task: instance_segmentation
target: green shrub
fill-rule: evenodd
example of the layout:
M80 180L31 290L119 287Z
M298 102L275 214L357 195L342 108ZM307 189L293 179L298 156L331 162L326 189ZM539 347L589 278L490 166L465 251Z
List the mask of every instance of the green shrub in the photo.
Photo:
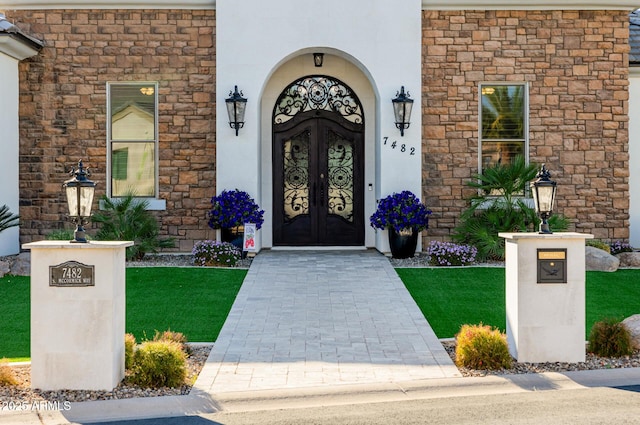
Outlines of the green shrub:
M126 332L125 337L125 369L130 369L132 365L134 353L137 344L136 339L134 335Z
M505 260L505 240L497 235L501 232L515 232L532 231L536 229L540 221L533 208L526 203L523 198L528 189L530 181L534 179L538 171L536 164L527 164L523 156L517 155L511 163L494 165L483 170L483 174L475 174L472 181L467 182L468 186L476 189L478 194L471 198L471 206L462 213L460 220L455 229L452 237L455 242L468 244L474 246L478 249L477 259L481 261L490 260ZM566 230L569 221L558 215L552 215L549 221L549 226L554 231Z
M611 248L609 244L605 242L599 240L593 239L591 239L586 241L586 245L600 249L610 254L611 252Z
M455 229L453 237L454 241L475 246L478 251L477 258L479 261L494 260L504 260L505 256L505 245L504 238L499 237L499 232L513 232L524 231L525 227L522 213L516 208L503 206L495 203L486 208L463 213L462 220Z
M562 215L558 214L553 214L548 218L548 222L550 230L556 232L565 231L569 228L570 220L566 217ZM536 216L536 222L534 228L537 232L540 223L540 219Z
M182 349L185 353L189 354L190 351L187 342L188 342L186 336L180 332L176 332L169 330L162 332L156 330L154 336L153 341L171 341L179 344Z
M165 341L145 341L135 351L131 368L131 373L128 379L134 384L144 387L160 388L161 387L175 387L183 385L187 376L186 365L186 355L179 343L163 340Z
M6 359L0 359L0 386L10 386L17 385L18 381L12 368L7 364Z
M588 345L588 351L602 357L622 357L633 353L633 345L630 333L626 326L620 320L612 318L608 318L601 321L594 323L589 336Z
M523 156L518 155L510 163L498 164L484 169L482 174L474 174L473 179L466 185L477 190L477 195L472 197L470 207L462 213L460 221L454 230L453 238L455 242L464 243L475 246L478 250L477 258L481 261L494 259L499 260L504 259L504 239L498 236L498 232L513 232L524 231L535 222L535 211L522 201L521 197L525 194L528 184L537 175L537 166L533 164L527 164Z
M480 369L497 370L511 367L512 359L509 352L505 335L498 330L485 325L463 325L456 337L456 365L473 369Z
M70 229L57 229L48 234L46 237L47 240L65 240L69 241L74 239L74 230ZM87 235L87 239L91 239L88 237Z
M159 228L156 218L147 210L148 201L135 197L132 192L121 198L110 199L104 195L101 199L103 209L95 213L92 217L92 221L101 224L100 228L96 235L96 239L101 240L134 241L134 245L126 249L127 260L140 260L149 252L157 252L161 248L170 248L175 246L174 238L163 239L159 237Z

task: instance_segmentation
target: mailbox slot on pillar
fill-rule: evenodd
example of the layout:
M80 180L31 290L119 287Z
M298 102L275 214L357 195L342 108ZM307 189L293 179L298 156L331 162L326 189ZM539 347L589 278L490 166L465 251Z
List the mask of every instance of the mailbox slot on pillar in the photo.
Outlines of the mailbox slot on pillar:
M567 283L567 267L566 263L567 249L537 249L537 282L542 284L547 283Z

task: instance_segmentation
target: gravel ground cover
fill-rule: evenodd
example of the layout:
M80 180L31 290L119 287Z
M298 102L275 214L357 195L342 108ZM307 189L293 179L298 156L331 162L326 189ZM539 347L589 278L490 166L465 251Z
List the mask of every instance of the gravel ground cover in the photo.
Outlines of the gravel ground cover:
M11 366L18 381L16 386L0 386L0 405L10 409L9 403L13 403L13 406L29 406L43 401L58 402L78 402L96 400L121 399L143 397L152 397L189 394L193 384L196 380L214 344L191 344L191 352L187 359L187 375L186 384L175 388L144 388L126 383L126 380L121 383L112 391L95 391L73 390L45 391L31 389L30 364Z
M626 356L618 358L610 358L600 357L587 352L585 362L573 363L558 362L538 363L533 363L517 362L514 358L511 369L489 370L480 370L470 369L458 366L458 369L464 377L481 377L491 375L505 375L534 373L579 371L605 369L631 368L640 367L640 350L636 350L631 356ZM455 362L455 352L456 346L455 341L451 341L447 340L442 342L444 347L451 359Z
M389 257L390 262L394 268L409 268L432 267L436 267L429 264L429 256L424 252L418 252L413 257L405 259L397 259ZM463 266L466 267L504 267L505 263L502 261L493 261L495 262L481 263L476 264L469 266Z
M126 264L127 267L201 267L194 265L192 254L182 254L148 254L140 261L128 261ZM239 260L235 267L238 268L248 269L252 261L252 257L247 256L247 258Z

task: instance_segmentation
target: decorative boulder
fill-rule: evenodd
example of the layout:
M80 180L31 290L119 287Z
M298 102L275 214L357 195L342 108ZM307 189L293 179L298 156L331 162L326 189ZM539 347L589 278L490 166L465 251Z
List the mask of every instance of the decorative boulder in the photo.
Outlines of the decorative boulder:
M0 278L4 276L9 273L10 269L10 263L7 261L0 261Z
M30 276L30 252L23 252L18 255L15 260L11 268L11 274L18 276Z
M633 344L636 349L640 349L640 314L636 314L625 319L621 322L626 326L629 331L630 332Z
M640 252L623 252L616 255L616 256L620 261L620 267L635 268L640 268Z
M590 246L586 246L586 271L598 271L615 272L618 268L620 264L620 260L617 257L610 254L601 249Z

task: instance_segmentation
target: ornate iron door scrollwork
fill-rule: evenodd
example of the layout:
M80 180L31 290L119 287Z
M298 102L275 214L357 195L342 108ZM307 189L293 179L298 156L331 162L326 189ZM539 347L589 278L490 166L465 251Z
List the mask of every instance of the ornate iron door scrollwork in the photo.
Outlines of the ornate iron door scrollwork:
M309 154L310 132L307 130L299 134L284 142L284 197L283 204L285 220L290 221L300 215L309 214Z
M328 150L328 213L344 218L347 222L353 222L353 213L354 207L353 202L354 196L354 149L353 142L342 138L337 134L329 131Z
M364 130L362 108L355 94L344 84L328 77L312 76L297 80L283 91L274 108L273 158L274 172L274 245L364 245L363 176Z
M294 82L282 92L277 101L274 109L273 120L274 125L283 124L294 118L298 114L311 111L325 111L335 113L345 120L355 124L364 124L364 118L360 101L350 88L338 80L325 76L308 76Z

